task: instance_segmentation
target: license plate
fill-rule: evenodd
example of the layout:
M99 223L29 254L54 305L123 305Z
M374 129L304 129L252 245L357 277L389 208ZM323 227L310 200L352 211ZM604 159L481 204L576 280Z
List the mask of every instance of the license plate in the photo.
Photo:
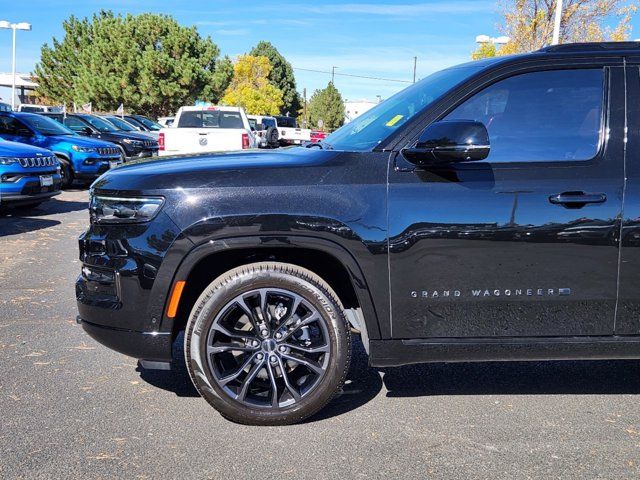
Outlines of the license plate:
M40 176L40 185L43 187L52 186L53 184L53 177L49 175L50 176Z
M115 161L110 161L109 164L110 169L117 167L120 163L121 162Z

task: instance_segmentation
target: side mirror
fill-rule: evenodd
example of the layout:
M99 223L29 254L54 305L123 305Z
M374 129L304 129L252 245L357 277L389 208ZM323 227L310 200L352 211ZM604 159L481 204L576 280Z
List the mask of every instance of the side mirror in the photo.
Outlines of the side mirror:
M91 136L93 134L93 130L90 127L86 126L81 129L79 133L80 133L83 135Z
M406 148L402 152L406 159L418 166L433 166L463 162L478 161L486 159L490 152L490 145L488 132L485 126L480 122L468 120L457 120L453 121L442 121L431 124L423 131L418 141L414 147Z

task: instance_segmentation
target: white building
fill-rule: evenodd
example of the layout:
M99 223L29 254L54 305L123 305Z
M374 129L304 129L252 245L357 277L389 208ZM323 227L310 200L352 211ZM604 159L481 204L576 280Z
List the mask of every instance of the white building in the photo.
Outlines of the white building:
M370 100L362 99L364 100L345 101L345 124L351 121L375 106L379 102L368 101Z

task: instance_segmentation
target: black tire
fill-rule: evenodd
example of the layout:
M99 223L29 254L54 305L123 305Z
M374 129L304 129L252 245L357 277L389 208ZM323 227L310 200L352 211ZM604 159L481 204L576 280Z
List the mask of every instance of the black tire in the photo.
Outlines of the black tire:
M263 262L246 265L232 270L214 280L204 291L195 303L186 326L184 348L189 375L200 394L228 420L249 425L285 425L299 422L322 409L341 389L349 368L351 357L351 344L350 329L344 316L342 305L331 287L319 277L306 269L286 263ZM268 321L258 328L268 324L270 338L265 336L260 347L250 347L247 339L242 353L222 352L207 353L211 349L229 347L216 347L211 339L219 335L222 318L239 305L236 299L247 299L246 307L255 291L267 292L257 298ZM232 370L240 373L242 381L235 379L224 384L217 377L215 363L221 355L233 355L232 360L238 362ZM307 347L312 344L308 337L316 334L324 338L314 350L322 348L325 353L298 353L302 344L297 343L288 354L279 352L306 336ZM285 311L280 318L268 300L280 296L289 293L300 300L284 308L282 302L277 306ZM304 360L313 355L317 355L311 365L315 369L323 363L322 373L313 372L304 362L299 363L290 356L294 354ZM240 317L250 320L244 324L255 327L259 314L258 307L253 310L240 308L240 312L254 311L254 316ZM262 397L267 401L262 405L256 400L248 400L247 391L261 395L268 389L271 393ZM246 393L238 400L226 385L239 383L238 390ZM279 332L285 332L285 336L278 345L273 343ZM277 364L268 362L273 360L276 353L280 359ZM314 380L313 386L305 388L305 383ZM263 362L255 359L265 352ZM296 398L291 387L298 393ZM224 380L235 375L224 376ZM236 342L235 338L224 337ZM319 319L312 322L311 317Z
M272 147L276 147L279 146L279 133L276 127L270 127L267 129L266 136L267 144Z
M62 189L71 187L73 183L74 179L74 174L69 162L65 159L59 157L58 159L60 163L61 169L61 187Z

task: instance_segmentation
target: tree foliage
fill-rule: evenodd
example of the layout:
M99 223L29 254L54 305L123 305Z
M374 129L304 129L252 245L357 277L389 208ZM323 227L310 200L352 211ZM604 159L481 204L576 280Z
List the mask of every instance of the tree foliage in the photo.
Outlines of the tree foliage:
M308 110L309 122L312 127L317 128L321 128L330 132L338 128L343 125L345 116L345 106L341 95L331 81L326 88L314 92L309 101Z
M257 56L263 56L268 58L272 68L268 78L270 83L281 91L283 96L283 104L280 111L281 114L286 115L297 116L302 107L302 103L297 90L295 78L291 64L287 61L271 43L266 41L261 41L251 50L250 55Z
M622 41L628 39L631 33L631 20L637 9L636 2L625 0L564 0L560 34L560 43L609 41ZM481 45L472 55L473 59L509 54L529 52L551 44L553 35L556 4L556 0L504 0L503 5L504 23L500 30L511 39L508 44L498 48L492 45Z
M497 51L496 46L492 43L481 43L478 47L472 54L471 56L473 60L477 60L485 58L491 58L497 56Z
M127 110L154 116L172 113L181 105L192 104L198 99L217 102L231 80L232 66L228 58L219 59L219 49L209 37L202 38L195 28L180 26L171 16L152 14L117 16L112 12L103 10L89 18L80 19L72 15L63 23L64 37L60 40L54 38L50 47L47 43L42 47L41 59L34 70L39 82L38 94L60 104L84 103L91 102L95 110L114 111L122 102Z
M241 55L235 64L233 78L222 99L223 104L243 107L248 114L265 115L274 115L279 113L283 103L283 95L281 90L271 84L268 79L272 68L268 58L263 56Z

